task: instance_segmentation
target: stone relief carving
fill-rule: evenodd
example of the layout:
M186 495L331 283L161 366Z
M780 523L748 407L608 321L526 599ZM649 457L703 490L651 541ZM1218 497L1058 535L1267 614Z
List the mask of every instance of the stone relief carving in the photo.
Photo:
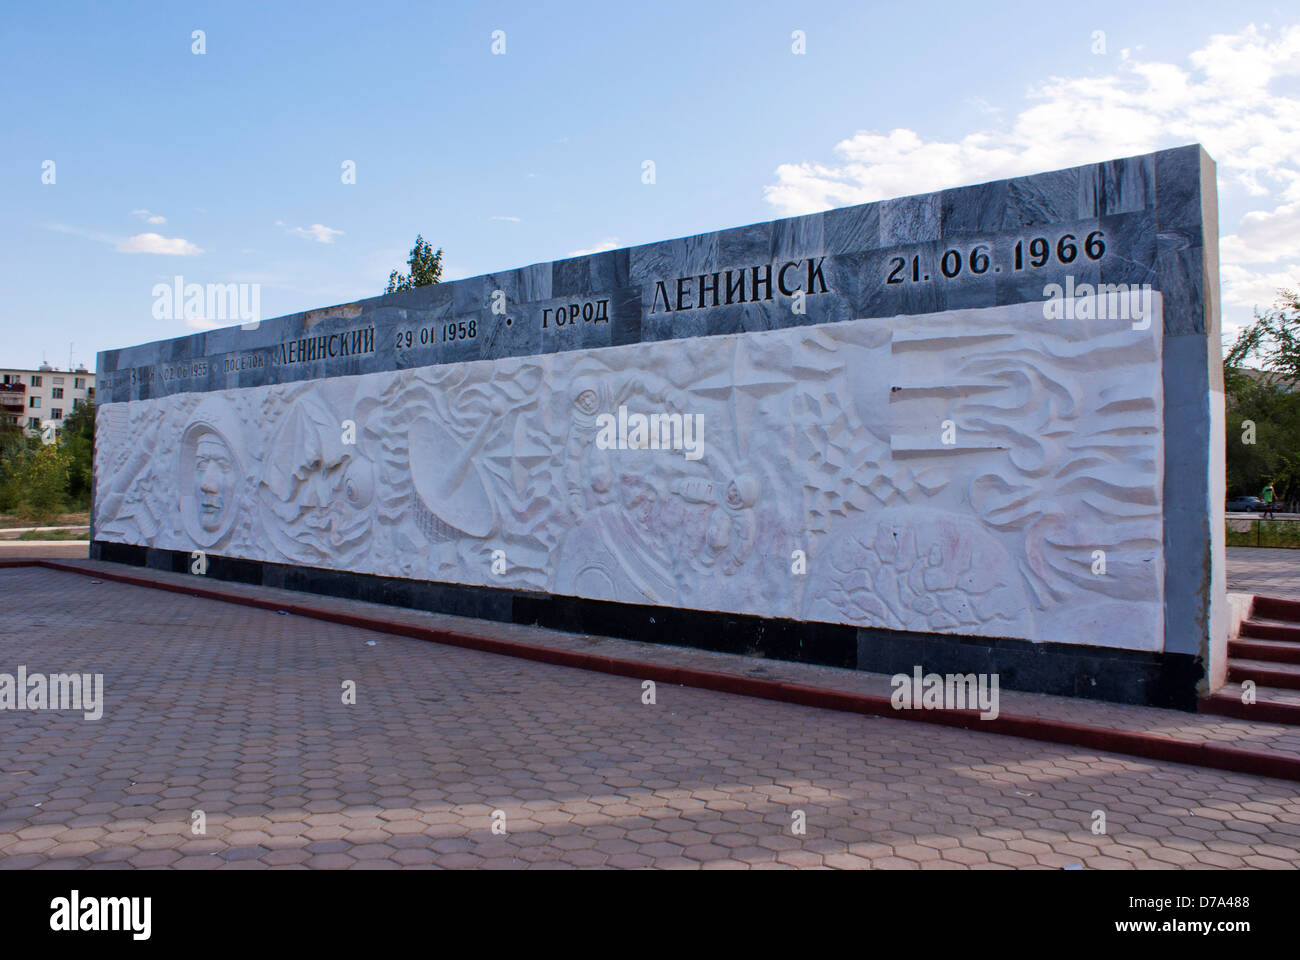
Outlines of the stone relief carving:
M313 391L310 384L299 384L285 393L284 411L274 425L260 473L258 488L259 525L284 559L317 566L334 565L345 566L359 559L366 552L374 521L376 470L363 442L345 443L345 422L350 404L337 402L339 389Z
M827 559L829 566L827 588L818 592L809 612L813 619L830 619L833 611L849 622L901 630L1021 637L1033 633L1033 619L1023 582L1007 573L1014 570L1014 558L973 518L931 510L894 507L845 524L831 538Z
M199 546L210 547L224 539L233 526L238 515L238 504L244 460L236 452L234 444L216 425L204 420L194 420L181 435L177 478L190 486L180 490L180 512L187 533Z
M1160 315L1158 301L1149 331L1134 330L1127 320L1046 321L1040 303L840 323L442 366L106 405L98 416L96 522L99 539L405 577L535 590L590 598L912 630L1159 650L1162 632ZM601 417L620 411L703 417L703 456L691 460L679 449L604 448L596 443ZM791 571L796 549L806 552L807 574ZM1095 550L1106 551L1106 575L1093 573ZM506 573L493 574L492 557L503 550Z

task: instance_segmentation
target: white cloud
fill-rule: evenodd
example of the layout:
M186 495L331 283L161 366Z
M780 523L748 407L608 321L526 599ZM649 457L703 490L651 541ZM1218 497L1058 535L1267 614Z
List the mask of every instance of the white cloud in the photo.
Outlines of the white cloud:
M1195 142L1201 142L1217 162L1222 195L1266 207L1245 215L1235 233L1222 237L1224 303L1270 305L1276 285L1300 286L1300 170L1300 98L1275 92L1275 83L1300 75L1300 24L1276 32L1251 26L1233 34L1214 35L1183 64L1141 60L1126 50L1112 75L1050 78L1033 89L1008 124L991 126L952 140L927 139L915 130L861 131L833 146L833 160L781 164L764 198L784 216L1112 159ZM1267 272L1252 272L1240 266L1250 263L1271 265Z
M568 258L590 255L620 248L622 244L618 239L610 237L601 241L595 246L589 249L584 249L572 251L565 255Z
M318 223L305 228L297 227L289 228L289 232L295 235L311 239L324 244L331 244L335 237L343 235L343 231L330 228ZM276 225L283 226L283 221L276 221Z
M1226 264L1221 267L1222 293L1224 303L1250 308L1266 309L1272 307L1280 289L1300 289L1300 272L1294 268L1265 272L1254 272L1239 266Z
M56 223L46 225L47 229L80 237L102 243L115 244L122 242L121 238L80 227L75 227Z
M200 254L202 250L194 244L182 238L168 238L156 233L143 233L116 242L117 252L128 253L142 253L166 255L189 256Z
M1114 74L1098 77L1054 77L1029 92L1028 101L1008 128L978 131L955 141L928 140L903 127L884 134L864 130L834 146L838 163L786 163L777 168L777 182L765 188L767 200L785 214L801 214L845 203L867 201L1125 156L1201 141L1217 161L1225 178L1259 194L1270 192L1267 183L1285 191L1285 200L1300 200L1300 100L1270 93L1270 81L1300 73L1300 25L1286 29L1275 41L1252 26L1235 35L1216 35L1189 57L1193 70L1175 64L1124 59Z
M495 221L499 221L512 222L516 223L521 222L521 218L514 216L492 216L488 219Z
M152 212L146 209L138 209L131 211L131 215L139 218L150 224L162 224L166 223L166 217Z
M144 233L125 238L83 228L54 223L45 225L47 229L80 237L111 246L119 253L145 253L188 256L200 254L204 251L194 244L182 238L167 238L155 233Z
M1281 260L1295 257L1300 250L1300 201L1284 204L1271 211L1252 211L1244 216L1235 234L1224 236L1221 241L1221 255L1224 263L1275 263Z

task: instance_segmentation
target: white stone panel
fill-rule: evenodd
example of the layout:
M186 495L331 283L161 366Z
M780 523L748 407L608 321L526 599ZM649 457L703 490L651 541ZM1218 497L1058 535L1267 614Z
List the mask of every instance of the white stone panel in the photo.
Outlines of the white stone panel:
M1163 636L1161 306L1156 294L1146 330L1123 319L1046 319L1039 303L639 344L109 404L98 410L96 539L384 575L660 605L916 631L1160 650ZM630 414L682 414L703 424L702 450L604 449L597 441L603 416L623 407ZM806 573L796 573L796 550L806 555Z

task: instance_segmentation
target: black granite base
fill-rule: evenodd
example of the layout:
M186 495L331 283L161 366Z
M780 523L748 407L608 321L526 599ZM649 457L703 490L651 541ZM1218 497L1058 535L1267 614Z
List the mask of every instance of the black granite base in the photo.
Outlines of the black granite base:
M1147 652L1048 642L1036 643L1015 639L954 636L863 628L858 629L856 669L888 674L911 673L917 663L936 673L996 673L1001 688L1067 696L1196 711L1197 685L1204 673L1200 658L1185 654Z
M1156 653L1006 639L917 633L592 600L507 589L421 581L208 555L206 577L500 622L534 625L566 631L891 674L911 674L918 665L927 673L997 673L1000 688L1187 710L1196 709L1196 687L1204 672L1199 658L1184 654ZM95 541L90 544L90 558L188 574L192 559L187 552Z

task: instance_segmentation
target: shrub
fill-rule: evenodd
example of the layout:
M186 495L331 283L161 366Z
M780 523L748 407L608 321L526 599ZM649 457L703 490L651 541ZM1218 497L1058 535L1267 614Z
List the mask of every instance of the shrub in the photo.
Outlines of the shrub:
M35 520L47 520L63 510L67 494L69 479L69 458L53 444L42 446L26 457L18 478L22 499L19 511L24 517Z

